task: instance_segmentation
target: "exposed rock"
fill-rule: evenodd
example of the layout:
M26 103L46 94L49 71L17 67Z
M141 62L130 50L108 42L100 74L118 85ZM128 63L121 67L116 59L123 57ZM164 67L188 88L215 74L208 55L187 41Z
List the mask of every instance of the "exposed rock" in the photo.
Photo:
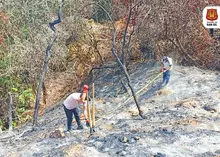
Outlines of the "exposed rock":
M135 140L139 140L140 138L141 137L137 136L136 135Z
M128 141L127 137L124 136L121 140L123 143L127 143Z
M127 112L131 113L131 115L135 117L139 115L139 113L137 109L132 109Z
M58 128L60 129L56 129L55 131L50 132L49 137L52 138L64 138L65 136L63 128Z
M217 111L215 109L209 106L204 106L203 108L207 111L212 112L210 113L215 113Z
M157 94L158 95L169 95L173 93L173 90L169 89L162 89L158 91Z

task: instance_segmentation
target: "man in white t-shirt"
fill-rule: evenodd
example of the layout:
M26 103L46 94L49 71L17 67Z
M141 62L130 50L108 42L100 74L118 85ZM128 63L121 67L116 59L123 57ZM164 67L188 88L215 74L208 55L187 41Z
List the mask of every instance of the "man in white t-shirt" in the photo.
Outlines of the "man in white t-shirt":
M72 129L72 125L73 115L73 113L76 120L78 127L77 129L79 130L83 129L83 127L81 123L80 116L79 105L83 105L83 112L86 119L86 125L88 126L89 124L87 112L87 104L86 100L87 95L88 87L87 85L84 85L82 93L73 93L66 98L63 103L64 109L67 119L67 131L70 131Z
M161 62L162 63L161 65L161 69L163 73L163 80L162 85L166 86L164 85L168 84L169 80L170 80L170 76L173 65L172 60L172 58L165 56L163 56L163 58Z

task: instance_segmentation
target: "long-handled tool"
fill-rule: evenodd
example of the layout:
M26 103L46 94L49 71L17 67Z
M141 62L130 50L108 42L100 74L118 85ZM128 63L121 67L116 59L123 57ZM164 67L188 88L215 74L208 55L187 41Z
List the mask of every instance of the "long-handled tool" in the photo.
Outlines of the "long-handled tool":
M94 90L95 86L94 88L94 81L92 84L92 127L93 131L92 129L93 133L95 130L94 131L95 127L95 109L94 96L95 88Z
M90 131L90 135L93 134L92 126L91 119L91 113L89 101L89 95L87 90L87 109L89 121Z

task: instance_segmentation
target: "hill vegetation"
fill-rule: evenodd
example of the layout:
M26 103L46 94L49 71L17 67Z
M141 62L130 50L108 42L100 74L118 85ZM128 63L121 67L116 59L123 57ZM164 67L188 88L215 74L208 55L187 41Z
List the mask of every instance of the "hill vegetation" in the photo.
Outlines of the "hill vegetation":
M150 59L160 60L162 55L169 55L173 57L176 64L185 65L193 65L202 68L220 70L219 43L215 30L214 38L209 34L209 30L204 28L201 20L203 7L210 5L219 5L219 2L214 0L203 1L191 0L187 1L183 0L167 0L163 1L139 0L65 0L63 11L63 19L62 23L56 26L58 38L52 49L52 53L46 77L42 94L43 98L41 101L41 113L44 113L45 108L52 105L69 92L76 90L89 73L92 67L102 65L109 61L116 61L111 53L112 43L112 32L115 27L116 33L116 51L119 56L124 56L126 66L133 62L141 61L146 62ZM15 126L31 119L33 111L33 103L35 99L39 76L41 72L46 48L48 43L54 34L49 27L49 22L57 18L58 7L60 1L48 0L6 0L0 3L0 85L0 99L1 103L0 110L0 129L8 129L7 109L9 98L8 94L11 93L13 97L13 125ZM126 28L127 25L126 37L124 32Z

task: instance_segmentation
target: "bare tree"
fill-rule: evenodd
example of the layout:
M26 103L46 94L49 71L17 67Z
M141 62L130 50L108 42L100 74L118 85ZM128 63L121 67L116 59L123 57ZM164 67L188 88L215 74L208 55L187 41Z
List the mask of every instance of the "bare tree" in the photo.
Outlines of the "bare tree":
M93 4L99 6L102 10L106 12L107 15L112 23L113 28L113 32L112 47L111 49L112 53L116 60L118 64L121 68L123 72L124 73L128 83L128 85L132 93L132 95L134 99L136 105L139 112L139 115L143 118L144 118L143 113L143 111L142 111L138 102L138 100L136 96L136 94L131 84L131 80L128 72L126 67L122 62L118 56L117 53L115 46L116 48L116 29L113 23L113 20L109 13L108 13L104 7L97 3L92 3L87 5L91 5ZM127 23L126 28L127 29L130 19L131 18L128 18L128 22ZM124 40L126 37L126 33L124 33ZM130 3L132 3L132 0L130 0ZM131 4L130 6L132 6ZM126 30L124 30L126 31L128 30ZM131 12L130 13L131 15ZM125 43L125 40L124 41Z
M62 0L62 1L59 7L58 18L58 20L56 20L50 23L50 28L54 31L54 35L52 40L51 43L48 44L46 51L44 62L42 74L40 76L38 88L37 93L35 105L35 109L33 119L33 125L34 127L37 123L38 112L39 108L39 104L40 100L41 92L42 87L45 74L46 74L49 61L51 54L51 49L53 45L57 38L57 35L56 30L54 26L55 25L61 22L62 18L61 16L62 12L62 7L64 3L64 0Z

